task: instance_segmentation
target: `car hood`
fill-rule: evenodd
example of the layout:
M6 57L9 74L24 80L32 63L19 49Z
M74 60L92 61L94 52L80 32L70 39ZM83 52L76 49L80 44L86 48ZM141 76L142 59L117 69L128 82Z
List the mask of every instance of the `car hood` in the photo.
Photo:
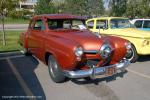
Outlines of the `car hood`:
M149 38L150 40L150 32L141 30L134 28L125 28L121 29L111 29L110 33L111 32L110 34L113 34L127 36L137 38Z
M96 50L96 51L100 50L101 46L105 43L106 43L106 42L110 44L113 50L114 50L112 58L113 61L117 61L117 62L119 61L125 56L126 52L125 43L129 41L126 40L118 37L108 36L103 36L99 37L95 35L89 31L87 30L79 31L67 30L69 31L65 30L60 30L56 31L53 31L49 32L50 36L50 38L53 38L53 40L59 42L57 41L62 42L63 40L63 46L65 42L66 45L71 44L69 45L74 44L76 45L74 46L81 46L86 50L90 52L90 50Z
M59 30L59 32L55 31L54 32L55 36L57 36L57 37L62 39L63 37L64 41L66 40L70 40L70 42L75 42L82 46L85 50L91 50L96 49L96 50L100 48L101 46L105 41L103 38L99 38L99 37L93 34L89 31L84 30L86 31L84 31L80 30L82 31L77 30L79 31L75 30Z

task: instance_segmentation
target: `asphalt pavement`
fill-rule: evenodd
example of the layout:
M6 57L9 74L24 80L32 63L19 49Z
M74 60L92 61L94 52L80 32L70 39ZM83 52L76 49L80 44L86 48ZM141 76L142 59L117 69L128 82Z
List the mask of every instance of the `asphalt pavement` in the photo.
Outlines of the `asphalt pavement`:
M135 63L130 65L125 73L120 73L111 77L99 79L91 80L88 81L83 79L75 79L69 80L63 83L54 83L51 79L49 75L47 66L40 61L35 58L36 57L22 55L20 52L15 52L13 53L6 53L0 54L0 100L10 100L8 99L15 100L150 100L150 56L143 56Z

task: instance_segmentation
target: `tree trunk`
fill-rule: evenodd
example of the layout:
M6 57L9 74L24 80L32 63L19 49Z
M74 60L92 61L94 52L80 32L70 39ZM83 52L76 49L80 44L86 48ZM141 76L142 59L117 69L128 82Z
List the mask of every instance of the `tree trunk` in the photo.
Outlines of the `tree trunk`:
M6 31L5 33L4 21L4 14L2 17L2 25L3 37L3 44L5 47L6 43L6 39L5 35Z

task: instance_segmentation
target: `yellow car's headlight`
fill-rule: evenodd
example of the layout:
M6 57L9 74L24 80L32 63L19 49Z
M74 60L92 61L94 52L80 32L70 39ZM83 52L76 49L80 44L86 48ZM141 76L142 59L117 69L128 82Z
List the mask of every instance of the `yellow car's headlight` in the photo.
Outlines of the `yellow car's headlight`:
M142 45L143 47L149 45L150 43L150 41L146 40L145 39L142 43Z

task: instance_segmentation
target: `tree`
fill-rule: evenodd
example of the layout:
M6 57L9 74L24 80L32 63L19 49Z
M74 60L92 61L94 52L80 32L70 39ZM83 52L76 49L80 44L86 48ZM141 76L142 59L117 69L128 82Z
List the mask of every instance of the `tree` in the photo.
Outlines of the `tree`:
M127 16L132 18L139 17L144 17L142 18L150 16L150 0L133 0L135 1L131 0L128 0L126 14Z
M1 0L0 3L0 16L2 23L3 37L3 45L6 45L5 32L5 28L4 27L5 23L4 22L5 16L9 10L15 9L15 6L18 4L19 0Z
M65 11L65 7L66 5L65 0L53 0L53 5L54 3L56 13L64 13Z
M66 4L65 8L65 12L68 13L80 15L84 15L85 13L84 9L85 10L86 1L85 3L86 0L65 0Z
M97 16L103 14L104 10L103 4L103 0L65 0L66 4L66 8L65 11L72 14L83 15L87 15L85 16L89 15L87 16L96 15Z
M142 8L141 11L142 12L141 15L142 13L141 17L150 17L150 0L141 0L140 4L141 6L140 7Z
M110 15L117 16L122 16L126 13L126 9L127 3L128 0L110 0L109 3L110 8L108 9L111 9L110 14Z
M37 5L35 7L35 13L38 14L43 14L56 13L56 9L53 2L52 1L54 0L38 0L37 3Z
M126 16L127 16L131 18L133 18L141 16L141 12L142 13L141 11L142 7L141 9L141 5L139 1L140 0L133 0L135 1L129 0L128 1L127 5Z
M107 11L110 11L110 16L126 16L131 18L144 17L142 18L149 17L150 17L150 0L107 0L109 3L109 10Z
M88 4L87 7L88 5L86 12L88 12L88 15L93 15L98 16L103 15L105 11L104 8L103 3L104 5L103 0L88 0Z

